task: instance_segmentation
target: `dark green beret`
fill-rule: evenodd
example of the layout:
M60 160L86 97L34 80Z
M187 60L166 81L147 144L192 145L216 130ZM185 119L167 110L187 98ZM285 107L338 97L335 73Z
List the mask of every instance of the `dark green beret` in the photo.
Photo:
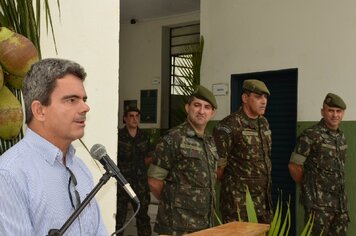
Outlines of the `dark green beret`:
M130 106L126 108L125 107L124 116L128 116L126 115L130 112L138 112L140 114L141 113L139 109L137 107L133 106Z
M337 95L332 93L328 93L325 98L324 101L325 104L331 107L336 107L340 108L344 110L346 109L346 105L342 98Z
M243 82L243 89L254 93L261 94L265 94L270 95L270 92L266 86L265 83L259 80L252 79L248 79Z
M204 87L200 85L199 85L193 93L192 96L196 97L197 98L201 99L208 102L216 109L217 109L217 103L215 97L211 91Z

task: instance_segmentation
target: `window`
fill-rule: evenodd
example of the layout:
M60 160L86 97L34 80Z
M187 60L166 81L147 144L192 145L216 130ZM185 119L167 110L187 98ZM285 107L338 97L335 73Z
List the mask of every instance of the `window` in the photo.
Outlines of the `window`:
M194 66L194 53L199 49L200 41L200 23L171 28L170 31L170 50L171 68L170 79L171 77L170 86L171 86L170 93L172 95L187 95L187 91L188 91L192 84L191 79L196 73L193 68Z
M189 79L190 78L191 78L193 72L192 67L193 66L192 61L192 54L183 54L175 56L173 55L171 58L171 66L172 64L171 73L171 94L178 95L184 95L186 90L185 88L187 88L191 83Z

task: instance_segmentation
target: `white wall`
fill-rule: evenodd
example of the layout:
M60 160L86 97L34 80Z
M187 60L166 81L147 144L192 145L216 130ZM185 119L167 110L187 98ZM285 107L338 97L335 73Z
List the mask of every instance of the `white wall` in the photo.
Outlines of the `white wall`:
M123 111L123 100L137 100L139 108L140 106L140 90L147 89L158 89L157 119L157 123L153 124L141 124L141 128L160 128L161 102L161 83L157 84L152 84L153 80L161 81L162 49L162 27L188 22L198 21L200 16L199 12L194 12L188 14L156 19L147 21L139 21L135 24L122 24L120 34L120 112L119 117L122 117Z
M202 84L210 88L213 83L230 83L231 74L244 73L292 68L298 68L298 121L318 120L320 116L320 108L326 93L331 92L337 93L346 101L348 108L344 120L356 120L355 103L353 97L356 80L356 2L351 0L339 1L329 0L301 1L283 0L257 1L243 0L203 0L201 4L201 33L204 37L205 43L201 76L202 76ZM217 97L219 109L215 119L220 120L229 113L230 105L230 95Z
M42 32L42 42L41 40L43 58L54 57L69 59L76 61L86 69L87 74L87 78L85 82L86 91L88 95L88 103L91 109L87 116L86 131L83 140L89 149L96 143L100 143L105 146L109 155L116 161L117 146L118 102L118 87L119 47L118 43L119 37L119 1L109 0L104 1L90 0L77 0L75 1L60 1L61 9L61 20L59 21L56 1L52 1L52 11L56 38L58 49L58 55L55 54L51 36L47 37L44 26ZM109 233L113 232L115 228L115 220L113 215L116 211L116 193L115 180L111 179L99 192L96 196L101 208L103 217ZM95 163L94 161L79 142L75 142L77 153L87 164L92 171L96 184L104 172Z

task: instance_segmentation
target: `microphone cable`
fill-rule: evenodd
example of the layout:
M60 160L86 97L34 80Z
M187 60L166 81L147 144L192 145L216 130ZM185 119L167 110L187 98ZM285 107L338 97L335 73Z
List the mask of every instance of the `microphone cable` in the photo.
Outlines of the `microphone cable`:
M140 204L141 206L140 202L137 202L137 208L136 210L129 220L119 229L110 235L112 236L116 235L123 231L131 222L133 219L137 214L140 208Z

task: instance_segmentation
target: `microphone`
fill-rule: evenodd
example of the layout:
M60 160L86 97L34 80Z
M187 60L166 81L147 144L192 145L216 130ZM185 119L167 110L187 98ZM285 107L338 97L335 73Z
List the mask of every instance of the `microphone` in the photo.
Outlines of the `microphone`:
M97 160L103 165L104 169L112 175L118 180L120 184L127 193L135 202L139 204L140 202L134 191L132 189L130 185L126 180L119 169L109 156L107 154L106 150L104 146L100 144L94 144L90 150L90 152L91 156L96 160Z

